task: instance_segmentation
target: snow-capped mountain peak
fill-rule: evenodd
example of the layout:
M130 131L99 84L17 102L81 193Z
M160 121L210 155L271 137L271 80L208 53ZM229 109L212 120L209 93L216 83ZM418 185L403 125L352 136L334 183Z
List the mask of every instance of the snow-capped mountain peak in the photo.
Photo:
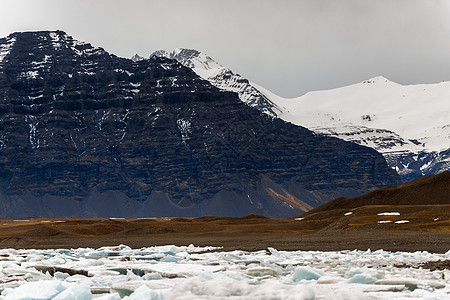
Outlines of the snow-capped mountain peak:
M150 56L150 57L154 56L161 57L168 57L170 56L168 52L165 50L159 49L161 50L157 50L153 52Z
M279 117L292 123L306 127L316 132L334 136L373 148L380 152L384 155L391 167L395 168L406 179L441 172L450 167L450 107L449 103L450 95L450 82L444 82L436 84L402 85L381 76L377 76L359 83L335 89L310 92L298 98L288 99L280 97L261 87L254 85L258 90L279 107L285 108Z
M363 81L362 83L371 84L378 84L389 83L393 83L392 81L387 78L383 76L377 76Z
M382 76L377 76L352 85L328 90L310 92L300 97L289 99L281 97L249 81L215 61L205 54L196 50L179 48L171 52L162 50L156 51L153 55L175 59L185 66L191 68L200 76L219 88L237 93L243 102L273 117L277 117L297 125L302 126L321 134L330 135L373 148L382 153L391 167L397 170L404 180L409 180L419 176L437 173L450 168L450 107L448 99L450 99L450 82L435 84L401 85Z
M177 48L170 54L172 58L176 59L183 64L191 68L194 68L207 70L221 68L224 67L205 54L196 50L192 49L181 48Z
M439 151L448 149L450 142L450 106L448 102L450 95L450 82L443 84L401 85L388 80L382 77L378 77L349 86L330 90L311 92L296 99L284 99L280 97L273 98L266 94L271 99L279 105L287 108L291 115L281 116L294 123L312 128L348 124L390 130L399 134L407 140L417 140L422 147L418 148L414 146L408 150L418 150ZM384 147L376 150L383 151L393 151Z
M131 59L131 60L135 62L144 60L146 59L138 54L136 54L132 56Z
M179 62L183 65L193 70L201 77L208 80L208 79L218 75L225 72L230 70L218 63L205 54L199 51L192 49L178 48L170 52L163 50L158 50L152 53L151 56L155 56L164 57L177 60Z
M241 100L248 105L257 109L273 117L275 117L283 111L278 107L255 88L251 85L249 81L238 74L235 74L229 69L220 64L207 55L197 50L182 48L178 48L170 52L163 50L158 50L150 55L164 57L176 60L185 66L192 69L198 75L217 87L224 90L236 92Z

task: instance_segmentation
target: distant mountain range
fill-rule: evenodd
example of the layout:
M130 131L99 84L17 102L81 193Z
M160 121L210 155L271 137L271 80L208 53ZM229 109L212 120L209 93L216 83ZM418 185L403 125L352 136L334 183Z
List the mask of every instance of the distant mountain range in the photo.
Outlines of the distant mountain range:
M333 136L372 148L383 154L391 168L395 169L405 181L429 174L436 174L450 169L450 82L403 86L382 77L377 77L349 86L331 90L311 92L298 98L290 99L282 98L236 74L199 51L187 49L177 49L171 52L161 50L154 52L151 56L161 56L174 59L193 70L200 76L221 89L237 92L243 102L273 117L277 117L297 125L303 126L317 133ZM133 59L144 59L136 55Z
M265 114L244 104L236 94L219 89L173 59L154 56L143 61L120 58L90 44L78 41L61 31L13 33L0 41L0 217L42 216L47 217L141 217L218 215L223 216L240 216L252 213L275 217L289 217L340 196L356 196L383 186L398 184L400 179L379 153L372 149L331 137L315 134L307 129L273 117L283 112L246 81L232 74L220 73L221 78L228 78L248 103L266 112Z

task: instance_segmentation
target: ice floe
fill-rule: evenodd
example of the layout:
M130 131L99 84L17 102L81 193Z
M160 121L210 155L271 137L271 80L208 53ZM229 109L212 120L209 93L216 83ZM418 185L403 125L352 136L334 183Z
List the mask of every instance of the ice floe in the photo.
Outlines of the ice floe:
M122 245L94 248L41 250L0 249L0 299L38 299L79 300L98 299L102 300L135 299L450 299L450 270L431 270L404 266L420 265L425 262L450 259L450 251L444 254L436 254L425 252L390 252L381 250L325 252L315 251L280 251L273 248L254 252L247 252L238 250L225 252L216 247L175 246L171 245L136 249Z

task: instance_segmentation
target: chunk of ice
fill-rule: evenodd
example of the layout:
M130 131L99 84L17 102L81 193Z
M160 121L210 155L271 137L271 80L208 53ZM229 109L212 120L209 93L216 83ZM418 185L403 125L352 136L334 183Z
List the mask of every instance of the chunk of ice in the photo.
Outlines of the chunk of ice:
M83 284L78 284L80 285L75 285L70 287L63 291L55 297L54 296L53 300L91 300L92 296L89 285Z
M338 283L342 281L342 278L338 277L328 276L327 275L320 277L317 281L318 284L334 284Z
M209 266L197 264L189 264L185 263L185 264L169 262L167 263L151 265L148 266L143 270L147 273L155 273L155 272L160 274L164 277L176 277L195 276L203 272L211 272L211 273L225 270L223 266Z
M89 270L88 272L88 276L116 276L120 275L120 272L112 270ZM56 272L55 275L56 277Z
M6 294L5 300L17 300L48 299L52 299L64 290L65 288L60 281L54 280L50 281L43 281L29 282L24 284L13 290L5 290L1 293L4 297Z
M160 283L159 281L130 281L126 282L119 282L111 285L111 290L112 292L116 292L122 297L129 296L135 292L140 288L144 286L149 289L154 290L162 290L167 291L171 289L172 285L167 284L166 285L167 281L164 281L164 283Z
M368 284L372 284L374 281L371 275L369 274L357 274L350 279L345 282L349 283Z
M374 284L381 285L402 285L404 286L411 291L413 291L418 288L419 282L417 279L411 278L391 278L389 279L385 279L377 280Z
M163 278L161 275L162 274L156 273L147 273L141 277L143 278L141 279L146 280L159 280Z
M96 297L95 300L121 300L121 298L118 293L112 293L110 294L103 295L99 297Z
M321 271L317 270L310 267L304 266L306 267L299 267L295 269L293 276L293 280L297 282L297 281L306 280L317 280L322 276L325 274Z
M166 295L170 292L170 289L163 289L153 290L149 288L145 285L143 285L138 288L129 296L122 298L125 300L144 300L142 299L151 300L160 300L164 299Z
M62 280L68 279L67 278L71 276L67 273L57 271L57 272L54 273L54 278Z
M277 273L274 269L266 267L253 267L255 268L250 268L247 270L247 274L254 277L260 277L269 275L270 276L276 276L277 274Z

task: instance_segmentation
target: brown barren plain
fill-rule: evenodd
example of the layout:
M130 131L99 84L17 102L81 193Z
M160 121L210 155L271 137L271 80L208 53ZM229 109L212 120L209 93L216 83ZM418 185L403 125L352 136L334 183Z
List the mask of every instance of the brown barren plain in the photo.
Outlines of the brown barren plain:
M435 175L426 176L398 186L383 188L356 198L338 198L296 218L282 219L270 219L265 217L252 215L240 218L220 217L127 219L118 218L96 219L42 219L38 218L18 219L0 219L0 248L67 248L112 246L122 244L135 248L172 244L176 245L221 246L225 250L241 249L250 251L265 249L271 247L281 250L309 250L332 251L338 250L369 249L373 250L446 252L450 250L450 171Z

